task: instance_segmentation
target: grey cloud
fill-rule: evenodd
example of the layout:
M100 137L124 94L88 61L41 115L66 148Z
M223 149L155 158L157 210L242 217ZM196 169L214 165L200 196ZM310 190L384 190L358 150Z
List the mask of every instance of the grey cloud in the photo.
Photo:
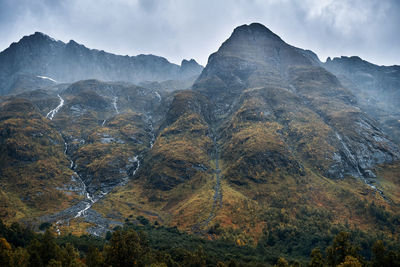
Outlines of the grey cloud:
M312 50L323 60L328 56L357 55L374 63L387 65L400 64L400 36L397 31L400 26L400 3L396 0L381 1L377 0L297 0L234 0L230 1L220 0L113 0L72 0L68 1L46 0L0 0L0 50L5 49L11 42L19 40L23 36L40 30L56 39L67 41L73 39L91 48L103 49L112 53L134 55L142 53L163 56L173 62L178 63L184 58L193 58L205 65L209 54L216 51L222 42L227 39L236 26L253 22L260 22L282 37L287 42L296 46Z

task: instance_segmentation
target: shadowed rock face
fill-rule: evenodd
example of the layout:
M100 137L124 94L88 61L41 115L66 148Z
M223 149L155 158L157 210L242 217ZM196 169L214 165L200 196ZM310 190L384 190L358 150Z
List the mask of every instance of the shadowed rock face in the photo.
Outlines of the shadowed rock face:
M210 153L212 150L212 140L210 136L210 128L209 124L212 120L211 106L208 100L205 96L191 90L178 91L173 97L172 101L160 127L159 134L153 147L145 161L143 171L150 185L157 189L166 190L170 190L182 183L205 176L205 173L210 173Z
M163 123L158 145L152 151L152 157L148 162L157 162L146 169L146 176L154 188L168 190L196 176L196 172L187 175L193 164L208 165L198 159L209 158L210 140L200 141L195 128L202 129L202 134L209 138L213 132L221 151L221 157L229 167L226 171L227 179L236 185L245 185L249 183L264 183L277 174L296 176L305 175L305 166L325 176L335 179L350 175L369 181L375 177L371 169L374 165L399 159L398 147L381 131L376 122L359 108L356 97L348 89L344 87L336 76L321 67L318 58L311 52L290 46L261 24L251 24L236 28L229 39L225 41L217 52L211 55L207 65L193 87L193 91L182 91L174 94ZM188 148L194 145L196 153L188 154L182 158L186 151L182 150L181 144ZM166 140L179 140L183 143L166 142Z
M244 166L252 166L259 171L269 169L261 164L260 156L264 153L265 161L273 160L270 165L274 169L285 166L293 173L301 173L299 166L313 166L322 171L323 175L334 178L340 178L347 174L364 178L373 178L373 174L369 169L375 164L392 161L399 157L398 147L380 130L379 124L360 109L356 97L351 91L344 87L336 76L320 67L321 63L315 54L289 45L264 26L257 23L236 28L229 39L223 43L217 52L211 55L207 65L194 85L193 90L200 92L208 97L214 108L215 119L224 125L221 129L224 137L225 155L232 159L232 167L237 163L237 171L243 170ZM249 150L252 146L246 140L260 140L260 155L255 155ZM269 143L263 143L262 138L270 138L276 141ZM283 142L279 149L271 144ZM239 142L234 149L227 144ZM311 144L315 147L313 151L305 148ZM253 127L259 131L255 132L248 131ZM298 147L299 142L304 144Z
M14 43L7 49L0 53L0 94L7 94L19 88L21 77L25 77L30 76L29 79L37 79L37 76L50 78L58 82L74 82L80 80L92 78L107 81L124 81L137 83L148 81L185 80L191 78L200 74L202 67L193 60L188 61L184 60L181 66L169 62L164 58L152 55L140 55L132 57L126 56L119 56L102 51L89 49L84 46L73 41L66 43L57 41L42 33L36 32L35 34L23 37L18 43Z
M193 89L200 91L208 96L212 97L217 106L217 113L226 112L234 102L234 97L236 97L246 88L261 86L268 84L280 86L287 84L285 78L288 67L295 65L319 65L318 57L312 52L293 47L287 44L278 36L262 25L257 23L245 25L236 28L229 39L222 44L218 51L210 56L207 65L194 85Z
M356 96L361 108L369 115L379 122L388 135L399 144L400 138L400 66L378 66L365 61L358 57L343 57L339 58L329 59L323 66L338 77L343 84Z

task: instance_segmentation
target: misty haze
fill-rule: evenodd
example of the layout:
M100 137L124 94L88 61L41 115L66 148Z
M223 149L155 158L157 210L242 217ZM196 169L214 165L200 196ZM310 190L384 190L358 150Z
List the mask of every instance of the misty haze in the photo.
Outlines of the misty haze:
M201 1L92 1L19 1L0 0L0 114L0 266L348 266L400 266L400 52L398 32L400 4L396 1Z

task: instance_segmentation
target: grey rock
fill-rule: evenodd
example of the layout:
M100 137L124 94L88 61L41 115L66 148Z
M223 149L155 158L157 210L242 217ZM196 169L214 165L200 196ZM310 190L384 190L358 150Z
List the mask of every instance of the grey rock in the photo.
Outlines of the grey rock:
M125 81L137 83L148 81L184 80L195 75L198 76L203 68L193 60L188 61L184 60L181 66L170 63L167 59L153 55L121 56L97 50L89 49L82 45L72 40L67 43L57 41L42 33L37 32L32 35L23 37L19 42L11 44L9 48L0 53L0 95L8 94L10 92L18 92L19 88L18 84L21 84L21 75L37 80L37 85L30 84L36 89L49 85L52 80L62 83L69 83L89 78L100 79L106 81ZM37 76L49 77L51 79L38 79Z

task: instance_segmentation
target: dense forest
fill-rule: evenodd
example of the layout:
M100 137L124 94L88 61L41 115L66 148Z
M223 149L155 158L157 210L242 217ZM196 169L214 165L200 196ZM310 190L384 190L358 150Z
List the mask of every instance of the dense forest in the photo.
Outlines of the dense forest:
M122 227L115 228L113 232L109 232L104 239L97 237L86 235L77 236L73 235L56 236L51 229L51 225L47 223L41 225L42 233L36 233L30 229L17 223L6 225L0 221L0 266L30 266L34 267L47 266L91 266L95 267L106 266L246 266L376 266L400 266L400 251L398 246L392 246L381 240L375 241L369 249L369 253L365 254L365 241L355 232L338 232L333 239L329 241L329 246L325 248L316 247L311 251L309 259L289 259L281 256L277 248L268 245L268 241L260 241L257 247L244 246L220 240L212 241L179 232L176 228L168 228L151 223L141 216L137 218L140 223L127 223Z

